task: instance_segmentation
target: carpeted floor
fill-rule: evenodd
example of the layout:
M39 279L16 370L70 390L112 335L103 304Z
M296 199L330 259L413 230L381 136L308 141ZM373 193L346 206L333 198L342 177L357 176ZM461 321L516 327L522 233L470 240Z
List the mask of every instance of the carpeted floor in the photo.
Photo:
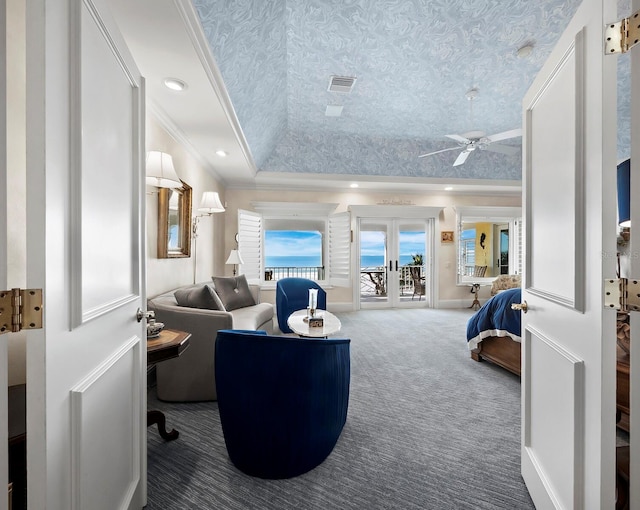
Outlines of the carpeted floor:
M335 449L325 462L310 472L289 480L270 481L248 477L237 470L227 458L216 402L177 404L158 402L152 389L149 394L149 407L164 410L169 426L179 430L181 436L174 442L164 442L153 428L148 429L148 509L292 510L465 509L534 509L520 474L520 379L510 373L487 362L477 363L470 359L465 340L466 322L472 312L468 310L412 310L369 310L338 314L343 326L340 337L351 338L352 373L348 419Z

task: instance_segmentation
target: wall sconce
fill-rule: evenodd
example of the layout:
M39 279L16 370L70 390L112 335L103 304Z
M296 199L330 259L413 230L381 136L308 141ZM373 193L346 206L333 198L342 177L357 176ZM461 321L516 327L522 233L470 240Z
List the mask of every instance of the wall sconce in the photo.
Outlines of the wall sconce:
M617 165L617 190L618 212L618 223L620 227L626 228L630 227L630 158Z
M236 276L236 266L239 264L244 264L244 262L241 256L239 251L236 249L232 249L228 258L226 261L227 266L228 265L232 264L234 265L233 272L233 276Z
M208 191L203 193L201 203L198 211L202 212L209 215L215 213L224 212L225 209L220 200L218 192L214 192Z
M198 227L200 218L226 211L220 200L218 192L207 191L203 193L200 205L198 209L202 214L194 216L192 226L192 232L195 240L197 236Z
M175 170L171 155L158 151L151 151L147 154L146 165L146 183L148 185L160 188L178 188L182 187L182 183Z
M220 213L225 211L217 192L207 191L203 193L200 205L198 211L202 213L193 217L192 224L192 237L194 245L194 262L193 275L194 285L196 282L197 258L197 242L198 230L200 218L212 215L216 213Z

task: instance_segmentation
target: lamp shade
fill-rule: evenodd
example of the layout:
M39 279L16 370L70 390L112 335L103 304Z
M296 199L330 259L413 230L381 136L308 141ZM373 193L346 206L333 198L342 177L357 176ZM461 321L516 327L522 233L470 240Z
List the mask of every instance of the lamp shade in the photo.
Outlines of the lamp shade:
M219 196L217 192L208 191L203 193L201 202L198 211L208 214L224 212L225 209L220 200Z
M179 188L183 186L177 174L174 167L171 155L158 151L150 151L147 156L146 165L146 184L161 188Z
M238 250L234 249L232 250L231 250L230 254L227 260L226 259L226 264L244 264L244 262Z
M630 227L630 158L617 165L617 190L618 212L618 222L621 227Z

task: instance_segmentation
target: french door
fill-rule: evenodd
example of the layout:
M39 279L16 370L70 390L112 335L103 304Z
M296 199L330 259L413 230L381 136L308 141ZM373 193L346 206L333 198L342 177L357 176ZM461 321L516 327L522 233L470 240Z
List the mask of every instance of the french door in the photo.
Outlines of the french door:
M359 233L359 274L358 295L361 308L418 307L428 307L432 305L433 274L433 221L422 219L359 218Z

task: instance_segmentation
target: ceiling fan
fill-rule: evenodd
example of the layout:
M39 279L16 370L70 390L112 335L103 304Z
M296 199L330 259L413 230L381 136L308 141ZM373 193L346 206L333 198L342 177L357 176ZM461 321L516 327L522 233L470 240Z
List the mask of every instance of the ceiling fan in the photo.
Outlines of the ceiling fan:
M521 136L523 131L519 128L487 136L483 131L472 131L460 135L456 134L444 135L458 142L459 146L440 150L420 155L419 158L425 157L444 152L463 149L454 162L453 166L457 166L465 163L470 154L477 149L500 153L509 155L513 155L518 152L518 148L513 146L494 144L496 142ZM477 88L471 88L465 95L470 103L470 121L473 126L473 101L477 96L479 92Z
M495 144L495 142L517 137L522 136L522 130L519 128L487 136L481 131L473 131L460 135L454 134L445 136L458 142L459 146L440 150L420 155L420 158L444 152L463 149L453 164L454 167L463 164L474 150L485 150L510 155L514 155L519 151L518 147L507 145Z

